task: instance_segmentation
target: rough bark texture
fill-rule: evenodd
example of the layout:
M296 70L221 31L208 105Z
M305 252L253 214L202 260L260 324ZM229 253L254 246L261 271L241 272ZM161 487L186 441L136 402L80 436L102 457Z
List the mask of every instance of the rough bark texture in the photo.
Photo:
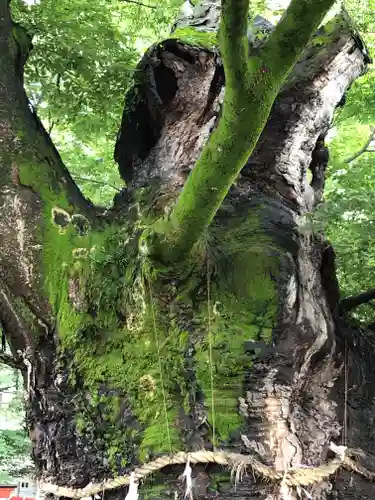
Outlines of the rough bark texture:
M255 364L247 380L240 408L247 418L247 434L252 445L265 460L282 469L289 465L298 464L317 465L325 458L329 439L342 439L343 405L343 345L336 319L339 295L334 276L334 255L324 238L312 234L304 222L303 215L312 210L320 200L324 185L324 170L329 159L323 141L335 108L353 79L361 73L363 61L359 51L353 50L354 41L347 32L336 33L322 49L319 42L311 46L296 67L274 105L270 118L256 149L229 195L217 218L224 225L243 210L261 207L261 233L269 235L283 254L282 279L278 282L281 313L277 327L273 331L273 342L277 349ZM136 149L130 149L121 136L117 146L117 154L122 172L137 188L153 177L163 186L168 186L168 196L179 190L189 169L193 167L196 153L214 125L223 83L223 72L214 53L210 54L208 69L201 77L202 66L199 62L199 52L172 40L164 45L162 53L155 47L149 56L169 69L172 56L187 69L175 73L176 81L169 87L175 96L164 102L169 120L163 122L146 158L143 146L141 159ZM347 482L319 485L311 491L313 498L346 498L359 490L358 497L373 492L373 487L356 478L359 483L349 488ZM181 103L180 92L199 76L200 80L194 100L188 99L185 104L189 111L181 117L175 113ZM237 490L238 498L262 497L256 487L251 494L246 486L243 491ZM138 116L125 114L121 133L126 134L129 123ZM353 437L346 436L354 446L364 446L356 432L358 442L352 441ZM308 185L306 172L310 168L313 180ZM183 122L184 135L175 134ZM139 134L139 128L133 127L132 131ZM172 136L173 148L169 147Z
M259 143L218 213L194 267L153 283L151 295L134 278L142 261L138 254L138 231L170 208L219 117L225 82L220 59L216 51L190 46L172 39L150 49L140 64L144 78L129 96L116 148L120 171L130 187L120 195L107 219L100 218L76 189L40 123L29 109L22 85L21 51L12 36L7 1L0 0L2 55L0 85L1 164L0 318L14 351L21 349L34 366L29 381L28 421L38 475L63 485L81 486L124 471L138 461L168 450L161 403L154 402L160 392L159 360L150 357L150 369L142 364L132 380L132 363L155 353L145 349L152 340L154 319L161 334L161 364L164 374L172 445L184 450L216 446L247 452L240 435L244 433L262 460L281 470L301 464L318 465L326 459L329 442L345 440L352 447L361 447L370 459L375 452L372 430L374 393L373 359L374 341L369 332L361 332L339 315L339 290L335 279L334 252L321 235L311 233L306 216L321 199L328 156L323 141L334 112L350 84L365 70L365 60L349 28L334 23L314 39L277 98ZM195 498L278 499L280 486L248 477L234 489L226 472L202 466L194 468ZM373 498L375 486L358 476L342 472L309 490L314 499ZM171 468L156 477L155 484L141 489L150 498L174 498L174 491L183 491L178 476L183 469ZM94 275L82 275L84 256L100 243L109 253L99 282ZM216 426L216 443L213 438L207 339L207 306L214 331L213 350ZM152 333L138 345L136 315L152 310L141 325ZM112 223L116 231L126 224L125 233L105 247L102 237ZM250 342L261 337L274 347L254 356ZM114 279L122 280L113 295L97 297ZM132 275L130 282L109 274L114 268ZM105 498L124 498L122 489L105 494ZM306 182L308 168L312 171L312 183ZM159 411L144 416L145 407ZM82 278L89 282L89 290L82 285ZM344 372L349 390L345 395ZM110 446L115 444L117 451L111 455ZM131 293L123 292L131 281ZM146 346L140 357L134 352ZM56 250L45 252L55 242ZM207 277L210 299L207 304Z

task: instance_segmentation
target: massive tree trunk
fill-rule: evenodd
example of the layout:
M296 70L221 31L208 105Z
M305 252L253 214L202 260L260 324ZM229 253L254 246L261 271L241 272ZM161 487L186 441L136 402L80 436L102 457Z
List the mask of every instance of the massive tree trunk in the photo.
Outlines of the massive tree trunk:
M0 92L0 192L2 223L0 227L0 316L16 360L24 369L28 393L27 418L38 476L61 486L78 487L132 470L133 466L169 452L218 449L257 454L260 460L282 472L299 465L318 466L328 459L330 441L364 450L370 468L375 445L371 428L374 410L373 339L348 324L339 306L340 293L335 276L334 251L322 234L313 233L307 218L321 200L328 157L324 141L336 106L352 82L365 70L367 60L348 21L340 16L315 36L278 95L257 146L203 238L190 257L172 269L148 258L141 232L170 209L219 118L225 83L222 64L217 51L172 38L149 49L140 65L143 77L128 95L115 155L128 188L116 198L113 209L104 214L94 208L79 192L38 119L29 108L22 81L23 65L30 47L20 28L11 24L7 0L0 0L1 59ZM198 465L193 468L194 498L287 498L277 482L269 482L266 477L247 477L234 487L227 472L216 466ZM314 499L373 498L375 487L362 476L341 470L307 488ZM184 468L168 467L141 486L145 498L173 498L184 493L179 476ZM105 492L105 498L124 498L124 487Z

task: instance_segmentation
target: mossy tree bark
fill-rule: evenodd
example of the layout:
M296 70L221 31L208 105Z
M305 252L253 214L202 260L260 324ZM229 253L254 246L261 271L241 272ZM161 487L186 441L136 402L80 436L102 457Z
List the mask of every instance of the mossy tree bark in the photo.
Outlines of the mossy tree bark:
M140 65L143 77L128 96L115 153L128 189L116 197L113 209L104 215L82 197L36 116L30 111L22 82L22 69L30 44L18 27L11 24L7 0L0 0L1 71L0 76L0 194L2 219L0 249L0 316L17 362L23 367L28 394L27 418L38 475L64 486L82 486L130 469L132 465L168 451L219 448L254 452L280 470L301 464L317 465L326 459L329 442L345 439L351 447L360 447L369 455L375 451L371 428L374 401L373 340L348 325L340 310L333 251L322 235L313 233L306 217L321 200L327 156L324 140L336 106L351 83L365 70L366 60L346 19L338 17L316 35L303 52L290 49L289 66L300 57L284 85L281 78L266 97L271 116L254 117L251 106L241 113L241 123L254 143L240 148L247 163L234 175L241 158L234 158L233 172L218 154L215 161L227 168L227 179L237 178L222 202L222 193L210 207L199 204L186 247L180 245L181 210L174 204L185 184L184 197L191 201L197 188L201 203L215 187L224 192L220 169L204 186L186 180L194 165L203 183L210 146L208 139L213 129L220 138L220 114L225 85L236 87L229 77L225 83L223 66L217 51L171 39L150 48ZM279 485L247 477L234 491L225 472L201 466L194 469L194 498L279 498ZM373 498L375 487L358 476L342 473L312 488L312 498ZM166 499L183 490L177 470L167 470L141 489L146 497ZM279 27L263 46L265 53L289 31L287 16L284 30ZM160 238L160 226L165 232L167 244L178 253L166 251ZM124 498L122 489L104 493L105 497ZM232 138L226 151L234 155L236 141ZM260 340L266 345L258 351L252 342ZM244 46L242 23L239 41ZM344 377L351 393L344 391Z

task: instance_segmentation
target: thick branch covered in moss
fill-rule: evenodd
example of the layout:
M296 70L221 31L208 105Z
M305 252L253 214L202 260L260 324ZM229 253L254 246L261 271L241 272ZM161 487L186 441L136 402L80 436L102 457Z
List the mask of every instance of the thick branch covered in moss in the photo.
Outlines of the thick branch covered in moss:
M275 79L284 81L298 60L311 37L315 33L327 12L334 4L336 0L292 0L287 10L274 31L267 40L263 49L263 54L266 63Z
M292 67L297 62L307 43L335 0L318 0L313 3L308 0L294 0L259 56L249 56L247 37L247 14L249 6L249 0L223 0L219 36L219 42L225 70L226 84L222 115L217 128L208 141L169 217L159 221L154 225L155 235L149 242L149 252L155 257L167 263L173 263L186 256L202 235L211 222L231 186L254 149L269 115L273 102Z
M0 156L0 210L2 222L0 228L0 317L13 351L34 346L34 340L52 330L55 322L53 315L59 311L56 297L61 298L60 289L66 271L64 267L68 257L72 259L73 237L79 232L74 225L85 218L93 227L97 217L91 204L84 198L65 167L55 147L40 121L30 108L23 84L23 68L31 47L29 37L22 27L12 22L10 14L8 0L0 1L0 113L1 133Z
M93 211L92 206L84 197L70 175L53 143L36 114L30 109L30 105L23 86L23 69L32 48L31 40L25 29L11 19L9 0L0 1L0 63L1 73L0 82L1 86L0 101L4 103L0 111L1 123L7 124L1 147L0 154L9 160L0 165L1 183L9 182L10 165L13 161L19 171L20 183L32 187L41 197L45 201L41 191L45 188L51 191L61 191L71 204L77 206L86 216L91 217ZM39 163L40 158L44 158L44 166L36 167L40 172L32 172L31 163ZM27 180L23 178L21 163L27 163ZM19 144L19 148L14 148L14 143ZM29 182L30 178L34 182Z
M222 4L221 23L219 33L219 40L221 52L223 59L226 78L226 88L231 89L237 94L245 93L247 84L249 77L249 58L247 32L247 15L249 8L249 2L246 0L223 0Z

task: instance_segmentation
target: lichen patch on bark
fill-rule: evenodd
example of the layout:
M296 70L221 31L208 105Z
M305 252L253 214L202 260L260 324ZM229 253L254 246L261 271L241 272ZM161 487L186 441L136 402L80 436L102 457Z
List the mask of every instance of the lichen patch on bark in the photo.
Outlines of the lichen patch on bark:
M38 240L37 235L40 221L39 214L39 201L33 194L24 190L20 192L17 188L4 186L0 192L0 202L2 213L2 222L0 226L0 237L5 244L1 246L0 251L1 262L7 267L2 270L3 277L7 277L9 284L12 280L14 285L20 289L32 288L38 286L39 280L39 270L35 266L39 252Z

